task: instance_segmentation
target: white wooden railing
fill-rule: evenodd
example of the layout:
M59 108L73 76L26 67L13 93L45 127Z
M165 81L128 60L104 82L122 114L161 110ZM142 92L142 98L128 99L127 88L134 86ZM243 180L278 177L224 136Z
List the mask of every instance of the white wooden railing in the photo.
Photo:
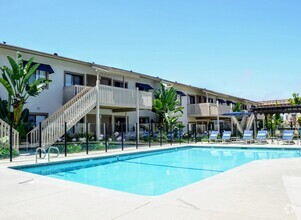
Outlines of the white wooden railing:
M64 87L64 92L63 103L66 103L67 102L82 91L88 87L86 86L79 85L76 85L72 86ZM90 88L92 88L91 86Z
M99 85L100 97L100 105L102 106L111 107L132 108L136 108L136 94L137 96L136 90L132 90L123 88L116 87L104 85ZM149 92L139 91L139 105L140 109L151 109L152 107L152 93ZM67 101L76 95L86 87L78 85L73 85L75 86L65 87L64 90L64 98Z
M188 115L190 116L194 116L198 117L203 116L215 116L230 112L231 112L231 110L230 106L222 105L217 106L217 104L211 103L200 103L198 104L189 104L188 107Z
M67 131L71 128L82 118L87 114L96 106L97 92L97 86L93 87L74 86L65 90L69 94L64 97L75 95L74 97L53 114L41 123L41 134L42 132L41 144L43 148L47 148L56 142L65 132L65 121L67 124ZM102 85L99 85L99 95L100 106L127 108L136 108L137 104L137 91L121 88ZM151 109L152 105L152 94L148 92L143 92L139 91L139 109ZM40 136L40 130L38 125L37 127L27 134L27 139L31 147L39 146Z
M7 137L9 138L10 136L10 125L6 123L6 122L1 119L0 120L0 138ZM13 128L12 131L13 145L13 147L18 153L19 149L19 132Z
M42 133L42 147L46 148L51 145L60 137L64 134L64 123L67 122L67 128L71 128L77 121L75 120L80 120L84 115L82 114L88 112L95 107L96 99L96 87L92 88L93 87L86 87L58 110L46 119L41 123ZM27 134L27 142L30 142L30 147L35 147L39 145L40 135L39 126L37 126Z
M100 105L102 106L111 107L132 108L136 108L137 104L137 91L133 90L115 87L103 85L99 85L100 95ZM152 93L148 92L139 91L139 108L142 109L148 109L152 108Z

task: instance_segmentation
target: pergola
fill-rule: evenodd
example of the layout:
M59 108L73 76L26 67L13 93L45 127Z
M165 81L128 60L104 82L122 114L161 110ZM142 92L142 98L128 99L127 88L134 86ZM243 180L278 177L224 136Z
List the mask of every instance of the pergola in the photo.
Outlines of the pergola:
M290 113L301 113L301 105L280 104L275 104L273 105L262 105L254 107L252 107L250 111L254 114L255 118L255 124L257 124L257 115L259 114L263 114L265 117L265 122L267 122L267 116L268 114L272 115L278 113L283 113L281 114Z

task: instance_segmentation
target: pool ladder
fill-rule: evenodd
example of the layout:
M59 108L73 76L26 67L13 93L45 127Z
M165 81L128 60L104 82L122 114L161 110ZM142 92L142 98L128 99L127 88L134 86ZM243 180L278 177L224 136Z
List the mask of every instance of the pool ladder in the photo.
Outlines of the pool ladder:
M53 149L57 151L56 157L55 155L53 158L57 158L59 156L60 152L58 148L56 147L49 147L46 151L44 148L40 147L39 146L36 150L35 155L35 161L37 164L38 160L38 155L40 151L42 155L43 154L44 155L40 158L43 159L45 159L47 154L48 154L48 162L50 162L50 157L51 159L50 153L51 149Z

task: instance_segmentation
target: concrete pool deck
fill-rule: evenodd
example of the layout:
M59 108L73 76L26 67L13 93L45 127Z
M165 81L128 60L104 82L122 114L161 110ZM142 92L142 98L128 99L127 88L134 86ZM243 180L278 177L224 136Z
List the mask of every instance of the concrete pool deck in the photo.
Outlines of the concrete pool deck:
M37 219L158 219L289 219L301 219L301 158L266 160L255 161L173 191L160 196L148 197L105 189L28 173L6 168L10 166L34 163L34 156L29 160L18 160L12 163L1 161L0 170L0 218L5 220L16 219L32 220ZM264 145L262 147L299 148L301 146L276 146ZM119 151L98 155L89 155L90 158L94 156L121 154ZM208 146L238 147L238 145L214 145ZM82 158L82 155L75 156L68 159ZM245 147L260 147L257 145L248 145ZM53 160L64 160L67 158L57 158ZM139 150L144 152L147 148ZM157 146L151 149L158 149ZM132 152L131 149L125 152Z

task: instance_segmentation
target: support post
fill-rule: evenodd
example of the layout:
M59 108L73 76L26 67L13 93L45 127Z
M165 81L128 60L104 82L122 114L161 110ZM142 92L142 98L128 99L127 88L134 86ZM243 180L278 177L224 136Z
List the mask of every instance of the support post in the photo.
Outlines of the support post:
M105 138L105 152L107 152L108 148L108 140L107 131L107 127L105 123L104 124Z
M10 162L12 162L13 152L13 124L11 121L10 128L10 135L9 139L10 151Z
M138 127L138 123L136 123L136 149L138 149L138 145L139 141L138 139L139 139Z
M159 125L160 129L160 146L162 146L162 125L161 124Z
M219 135L220 133L220 126L219 113L219 104L218 100L216 100L217 108L217 128Z
M123 152L124 149L124 134L123 125L125 125L121 123L120 125L121 127L121 139L122 137L121 142L121 146Z
M89 151L88 142L89 137L88 132L88 124L86 121L86 154L88 155L89 152L87 151Z
M196 126L197 128L197 123L195 123L194 134L195 143L197 143L197 134L196 133L197 131Z
M169 131L171 136L170 135L171 139L171 143L170 143L172 146L173 142L173 131L171 130Z
M64 125L64 152L65 150L64 154L65 152L65 158L67 155L67 140L66 136L67 132L67 122L65 122Z
M98 141L100 136L100 111L99 107L100 103L99 104L100 94L99 86L100 82L100 79L98 70L96 70L97 72L97 77L96 84L97 88L96 103L96 141Z
M187 124L187 129L188 141L188 145L189 143L190 135L189 128L189 124Z
M137 117L136 120L136 129L138 136L137 134L136 140L138 144L139 142L139 126L140 128L139 121L140 116L139 113L140 115L139 108L140 101L139 96L139 89L137 86L136 91L136 114L137 112L136 117Z
M149 147L151 147L151 123L149 123L149 130L148 128L149 132L148 135Z
M39 122L39 147L42 148L42 129L41 122ZM40 149L39 154L39 158L41 158L42 151Z
M258 131L257 130L257 115L258 114L254 113L254 119L255 117L254 124L254 131L255 135L257 135ZM255 137L256 137L257 136L255 136Z

